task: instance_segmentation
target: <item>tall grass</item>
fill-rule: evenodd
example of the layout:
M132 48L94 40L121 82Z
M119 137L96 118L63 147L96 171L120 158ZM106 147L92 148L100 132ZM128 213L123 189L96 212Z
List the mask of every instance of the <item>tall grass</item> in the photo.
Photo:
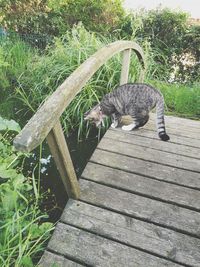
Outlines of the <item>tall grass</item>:
M198 83L192 85L176 84L171 84L157 81L153 80L155 81L150 81L150 83L160 90L162 93L164 97L166 105L166 113L194 119L200 119L200 84Z
M90 56L102 47L115 40L106 39L89 32L79 25L62 37L55 39L54 46L47 49L45 55L36 57L34 61L29 63L26 71L19 77L16 97L23 102L22 109L24 113L28 112L29 116L36 111L38 107L74 70ZM87 134L89 129L87 124L83 123L83 114L95 104L100 101L103 95L110 91L119 84L121 68L121 55L118 54L104 64L89 81L80 93L76 97L64 113L62 117L63 125L67 134L72 129L79 128L79 137L83 134ZM137 81L141 67L136 56L134 54L131 61L130 76L130 81Z
M17 86L17 81L21 74L26 70L28 62L33 61L33 58L36 52L35 50L31 48L23 42L16 38L14 40L7 38L9 39L1 39L0 42L0 100L0 114L9 118L13 118L14 110L15 105L14 100L12 97L14 95L16 86Z
M18 132L20 129L19 125L13 121L3 120L0 116L0 188L0 267L6 267L11 266L16 267L21 266L32 267L43 250L50 235L50 231L53 229L51 223L46 222L48 217L45 213L41 212L40 207L42 196L40 192L39 176L37 174L37 180L33 171L31 177L24 176L22 171L23 167L23 163L27 155L14 150L11 144L13 136L13 131Z

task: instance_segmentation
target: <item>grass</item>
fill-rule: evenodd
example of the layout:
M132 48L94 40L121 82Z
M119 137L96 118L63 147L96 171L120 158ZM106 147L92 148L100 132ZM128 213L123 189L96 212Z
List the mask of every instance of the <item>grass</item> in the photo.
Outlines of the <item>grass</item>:
M1 115L8 118L13 118L14 114L15 100L11 97L15 94L15 89L18 83L17 81L21 74L26 70L28 62L33 60L36 51L28 46L23 42L16 38L14 40L8 39L0 39L0 95L1 93L0 101L0 105Z
M31 176L24 176L23 171L23 163L27 155L19 152L16 152L12 146L13 133L20 132L20 127L16 122L12 121L4 120L0 117L0 197L0 267L6 267L11 266L16 267L20 266L28 267L32 267L43 250L50 235L50 232L53 228L52 224L44 221L48 221L48 216L40 210L41 199L44 198L40 192L40 175L37 175L37 180L35 176L37 174L33 172Z
M166 105L166 114L176 115L179 116L187 118L196 119L200 119L200 84L197 83L192 85L176 84L172 84L156 81L150 81L150 83L160 90L162 93L164 97Z
M61 38L56 39L53 47L49 47L45 52L45 55L36 56L33 62L28 63L27 70L18 78L18 86L16 89L16 99L21 101L21 112L29 117L36 111L39 106L79 65L100 48L115 40L112 40L103 38L92 33L87 32L80 24L71 31ZM121 68L121 55L119 54L106 62L95 74L89 81L63 114L62 119L63 125L66 133L69 133L73 129L79 128L79 137L83 136L87 136L90 129L88 125L83 120L83 114L95 104L100 101L103 95L110 91L119 84ZM131 59L130 78L133 81L137 81L141 67L135 54Z

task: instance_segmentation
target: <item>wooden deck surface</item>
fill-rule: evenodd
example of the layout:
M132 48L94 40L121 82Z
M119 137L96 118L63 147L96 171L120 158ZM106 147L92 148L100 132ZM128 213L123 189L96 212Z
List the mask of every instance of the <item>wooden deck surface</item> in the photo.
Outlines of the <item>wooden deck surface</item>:
M79 201L69 200L61 218L58 223L46 250L40 262L40 266L62 267L66 266L131 267L157 267L200 266L200 122L172 117L166 117L167 132L170 136L170 143L158 140L153 117L145 127L131 132L125 132L120 129L109 129L99 144L84 171L80 180L81 196Z

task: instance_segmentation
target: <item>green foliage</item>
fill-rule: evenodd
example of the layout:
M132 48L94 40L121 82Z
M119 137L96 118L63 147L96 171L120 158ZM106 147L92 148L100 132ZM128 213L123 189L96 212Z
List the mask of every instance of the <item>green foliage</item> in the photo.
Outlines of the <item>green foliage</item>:
M48 238L52 225L48 222L40 224L41 220L48 217L44 214L41 214L39 207L39 198L36 186L33 192L33 185L37 184L34 177L25 177L22 172L23 162L27 155L20 152L16 152L11 144L12 138L14 132L19 132L20 127L16 122L3 119L0 116L0 256L0 266L4 267L11 266L33 266L33 260L36 256L43 248L44 244Z
M37 56L34 61L29 64L26 71L18 78L19 86L17 90L17 96L23 103L22 109L23 114L29 110L32 114L44 100L50 94L57 89L57 88L77 67L96 51L111 41L111 40L100 37L85 30L83 26L79 25L70 32L67 32L65 36L56 39L54 46L49 48L44 56ZM103 95L113 89L119 82L121 67L121 56L118 54L103 65L89 81L81 92L77 96L63 115L63 123L66 132L74 128L79 127L79 133L89 131L83 120L83 114L101 99ZM131 80L136 81L139 75L140 68L137 58L133 55L130 74Z
M156 10L147 11L141 10L140 14L129 14L122 25L120 35L127 39L134 37L143 43L145 39L150 43L153 54L153 58L157 65L154 74L154 78L167 81L171 79L172 73L174 73L173 81L184 82L189 82L198 81L199 77L199 64L198 64L200 53L199 49L200 45L199 32L200 34L200 26L191 26L188 22L188 15L183 12L177 12L167 9L158 9Z
M23 42L18 39L13 40L7 39L5 40L1 40L0 45L0 96L1 94L0 101L0 106L1 114L9 118L14 117L14 107L16 104L12 98L15 92L15 89L18 83L17 82L18 77L24 72L27 67L28 62L33 60L34 55L36 52Z
M123 9L121 0L102 0L98 1L94 0L80 0L76 1L72 0L58 0L60 1L50 0L41 1L35 0L25 0L21 1L17 0L11 1L0 0L0 3L3 9L1 14L3 19L2 24L6 26L9 29L16 30L20 33L37 33L48 34L56 36L63 34L75 24L82 22L87 29L90 30L101 32L113 31L119 24L125 13Z
M162 93L164 97L166 105L166 110L168 114L172 114L184 117L198 119L200 118L200 96L199 83L192 85L172 84L156 81L150 81L150 83L160 90Z

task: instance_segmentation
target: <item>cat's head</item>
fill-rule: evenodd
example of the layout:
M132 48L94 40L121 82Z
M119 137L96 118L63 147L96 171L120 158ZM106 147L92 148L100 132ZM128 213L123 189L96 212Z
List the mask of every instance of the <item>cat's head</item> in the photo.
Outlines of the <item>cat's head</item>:
M98 104L90 110L85 113L84 116L84 120L89 120L90 122L95 124L98 129L102 124L104 127L104 122L103 120L106 116L103 114L101 109L100 104Z

